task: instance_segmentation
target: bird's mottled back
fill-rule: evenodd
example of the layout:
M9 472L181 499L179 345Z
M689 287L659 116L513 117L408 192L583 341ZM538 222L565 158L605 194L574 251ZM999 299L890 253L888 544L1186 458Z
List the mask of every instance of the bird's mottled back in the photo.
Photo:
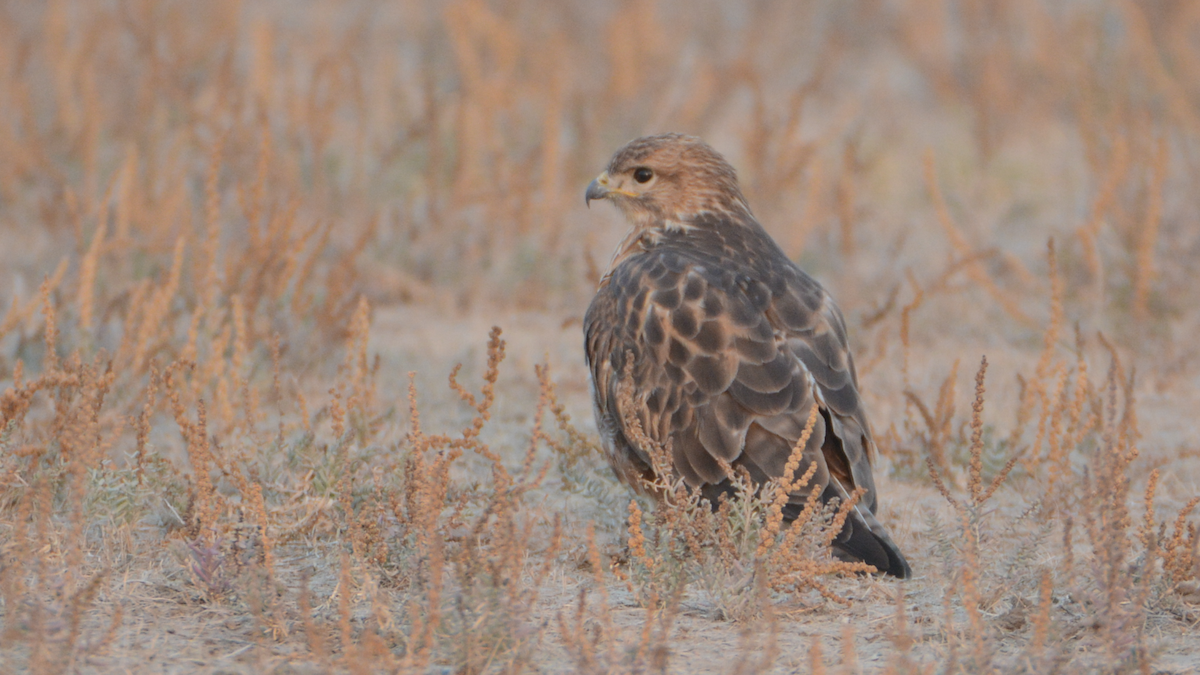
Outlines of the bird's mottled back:
M733 168L711 147L695 137L667 134L636 139L616 152L606 171L588 186L587 198L612 200L634 225L617 252L584 319L585 347L591 372L597 421L608 460L622 479L638 488L652 467L647 450L634 443L623 425L632 414L652 441L672 450L672 469L690 486L715 501L733 488L721 462L747 470L757 484L780 477L815 405L820 414L796 475L802 475L813 463L824 501L846 500L859 487L866 493L833 544L839 556L868 563L897 577L911 574L905 559L875 516L877 501L871 466L873 441L859 392L843 316L822 286L794 265L756 221L741 194ZM792 518L798 514L807 495L795 494L784 513Z

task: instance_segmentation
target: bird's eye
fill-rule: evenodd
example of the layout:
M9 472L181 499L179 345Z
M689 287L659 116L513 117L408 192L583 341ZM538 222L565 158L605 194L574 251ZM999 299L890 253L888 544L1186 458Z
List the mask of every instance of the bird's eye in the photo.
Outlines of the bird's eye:
M649 181L653 178L653 172L651 169L644 167L640 167L634 170L633 177L639 183L645 183Z

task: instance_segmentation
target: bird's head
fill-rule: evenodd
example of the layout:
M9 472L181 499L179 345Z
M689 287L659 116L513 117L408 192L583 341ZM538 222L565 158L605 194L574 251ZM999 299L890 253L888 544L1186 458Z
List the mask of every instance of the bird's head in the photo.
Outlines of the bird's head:
M735 171L721 155L699 138L675 133L636 138L615 152L606 170L590 183L584 200L606 199L614 203L632 223L640 227L656 227L685 226L699 214L707 212L749 213L748 208L739 188Z

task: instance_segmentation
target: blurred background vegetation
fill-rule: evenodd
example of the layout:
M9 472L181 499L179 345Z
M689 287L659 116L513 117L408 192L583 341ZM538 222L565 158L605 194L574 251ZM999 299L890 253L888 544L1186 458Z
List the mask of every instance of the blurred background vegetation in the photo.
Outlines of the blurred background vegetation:
M136 669L159 657L266 673L268 664L359 672L443 663L454 672L514 671L553 657L562 668L610 672L715 664L711 650L739 641L730 672L824 667L815 645L840 642L846 670L855 662L850 616L867 641L888 638L892 672L1047 672L1194 662L1200 556L1195 531L1200 304L1194 295L1200 228L1200 2L1175 0L488 1L0 0L0 613L5 662L56 673L85 664ZM762 595L745 583L744 556L690 558L658 511L645 513L646 570L624 550L628 497L595 453L577 323L625 226L613 208L584 209L583 188L627 139L664 130L702 135L737 167L752 208L789 254L830 289L846 313L879 447L882 515L919 572L908 601L874 578L829 581L851 608ZM987 412L971 416L972 366L987 352ZM443 384L457 359L476 386L479 399ZM481 351L487 325L503 324L513 369L496 374L506 348L498 335ZM706 592L738 610L716 619L698 609ZM806 622L804 638L779 628L786 621ZM682 624L697 634L672 643Z
M213 219L220 230L218 256L228 259L285 224L321 265L356 250L356 264L338 274L332 294L349 297L351 285L379 304L429 299L463 308L484 300L579 312L623 227L613 214L583 212L581 190L619 144L640 134L673 129L703 136L733 160L756 212L790 253L843 292L844 304L883 304L909 267L923 284L941 276L945 260L984 270L1005 294L1038 291L1031 269L1044 268L1044 242L1054 235L1082 314L1108 328L1112 306L1164 315L1175 312L1189 276L1176 262L1200 252L1197 135L1200 130L1200 8L1193 2L854 0L843 2L433 2L75 2L5 3L0 32L0 227L6 242L0 292L23 299L68 255L67 288L100 224L110 225L98 259L98 313L141 277L164 275L179 236L189 240L185 269ZM957 235L934 213L925 167L931 155ZM216 276L227 288L243 282L248 271L224 268ZM133 279L120 278L134 249Z

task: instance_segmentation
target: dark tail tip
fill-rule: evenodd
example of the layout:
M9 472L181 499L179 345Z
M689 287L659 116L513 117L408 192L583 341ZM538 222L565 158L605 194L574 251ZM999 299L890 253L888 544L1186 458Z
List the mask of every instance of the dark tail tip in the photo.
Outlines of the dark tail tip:
M833 542L834 555L845 562L864 562L874 567L881 572L902 579L911 578L912 572L908 563L894 543L885 535L879 535L871 531L867 524L857 517L846 518L842 531Z
M912 570L903 555L893 543L889 541L883 542L883 547L887 555L889 565L885 568L879 568L885 573L900 579L908 579L912 577Z

